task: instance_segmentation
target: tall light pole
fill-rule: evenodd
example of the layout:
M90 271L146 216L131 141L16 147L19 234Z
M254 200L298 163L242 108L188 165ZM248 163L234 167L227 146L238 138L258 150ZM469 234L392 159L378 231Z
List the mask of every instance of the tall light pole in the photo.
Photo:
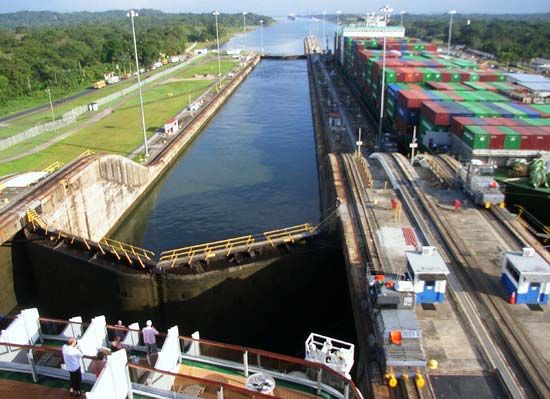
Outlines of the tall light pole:
M243 18L243 50L246 50L246 18L247 12L242 12Z
M144 111L143 104L142 92L140 74L140 70L139 66L137 48L135 30L134 21L134 17L138 17L138 13L134 10L130 10L127 14L128 17L130 17L133 37L134 51L138 82L138 86L140 101L141 114L143 134L144 144L145 157L149 157L148 145L146 131Z
M400 14L400 25L403 26L404 26L403 23L403 18L406 13L405 11L401 11Z
M323 18L323 44L325 44L326 48L327 51L328 49L328 43L326 37L325 23L326 17L326 11L324 11L322 12Z
M381 98L380 113L378 131L378 145L380 149L382 142L382 128L384 108L385 86L385 80L386 58L386 43L387 31L386 31L388 20L388 16L394 10L387 5L386 5L378 10L383 13L384 19L384 26L383 49L383 63L382 72L381 93L380 100Z
M453 15L456 14L456 10L451 10L447 13L450 15L449 29L448 42L448 53L450 53L451 43L452 27Z
M219 39L218 20L218 16L221 14L217 11L214 11L213 14L215 17L216 34L217 48L218 69L219 85L220 89L221 88L222 82L221 65L220 54Z
M339 16L342 12L341 10L337 10L336 13L336 43L334 51L335 57L335 61L337 61L337 57L336 52L338 48L339 50L340 45L339 44L339 31L338 33L339 25Z
M51 113L52 117L52 122L55 122L55 118L54 113L52 99L51 94L49 86L46 90L49 96L49 100Z
M263 35L263 27L264 21L262 20L258 21L260 22L261 40L261 56L264 56L264 52Z

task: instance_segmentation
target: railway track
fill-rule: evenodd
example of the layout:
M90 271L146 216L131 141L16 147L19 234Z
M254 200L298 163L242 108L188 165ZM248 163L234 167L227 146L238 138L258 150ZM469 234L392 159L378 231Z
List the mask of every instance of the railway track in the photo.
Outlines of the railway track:
M498 370L509 392L512 397L536 397L546 398L550 397L549 374L546 362L532 342L525 335L519 325L511 316L501 298L486 294L491 291L486 278L475 278L480 262L489 260L480 258L470 251L449 224L440 215L431 199L423 192L404 157L398 154L385 155L386 161L394 166L392 168L397 175L401 176L399 190L412 217L416 221L428 242L437 243L440 248L444 248L454 273L459 274L465 286L474 287L474 292L466 294L454 274L449 280L451 289L464 310L463 314L473 326L489 363ZM520 366L530 387L521 388L520 380L515 372L516 365ZM517 241L519 240L512 228L501 223L499 229L507 229L507 235ZM491 315L491 322L481 320L479 313ZM484 306L481 313L473 303L478 302ZM497 348L496 342L500 342Z

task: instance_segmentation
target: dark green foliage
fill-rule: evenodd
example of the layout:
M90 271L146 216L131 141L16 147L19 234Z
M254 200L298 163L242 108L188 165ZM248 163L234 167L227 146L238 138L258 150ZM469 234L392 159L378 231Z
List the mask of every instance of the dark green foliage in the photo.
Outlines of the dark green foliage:
M31 96L44 97L43 90L49 86L57 96L89 86L95 81L103 78L103 73L112 71L119 74L135 70L130 21L125 11L109 11L97 13L84 12L72 13L37 12L22 12L0 15L0 106ZM153 10L138 10L139 16L136 20L136 35L140 65L148 67L160 58L160 54L172 55L182 53L189 44L195 41L205 42L215 40L214 17L210 14L167 14ZM223 14L219 17L220 37L224 37L242 27L242 14ZM247 24L254 25L262 18L268 23L274 22L270 17L248 14Z
M466 16L454 15L452 41L456 45L462 44L469 48L484 51L495 55L499 61L507 62L528 61L535 57L550 58L550 18L548 14L525 16L502 16L490 18L481 16ZM440 40L444 42L448 41L448 28L449 24L448 17L439 19L411 16L405 19L406 32L408 36L419 37L426 40ZM469 18L470 24L466 24Z

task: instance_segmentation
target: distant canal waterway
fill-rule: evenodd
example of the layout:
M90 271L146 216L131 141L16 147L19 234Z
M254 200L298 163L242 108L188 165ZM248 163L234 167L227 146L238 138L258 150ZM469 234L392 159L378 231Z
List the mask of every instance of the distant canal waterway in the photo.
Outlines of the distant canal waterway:
M156 252L201 243L255 233L307 222L316 224L320 217L317 169L306 61L266 61L261 62L178 161L111 236L147 248ZM176 322L187 335L198 329L203 337L302 356L304 339L313 331L343 339L354 340L353 320L341 248L329 247L266 269L247 281L229 280L197 297L164 306L168 323ZM265 48L275 48L279 53L302 54L302 38L307 32L309 21L284 22L264 30ZM259 31L249 33L249 46L253 46Z

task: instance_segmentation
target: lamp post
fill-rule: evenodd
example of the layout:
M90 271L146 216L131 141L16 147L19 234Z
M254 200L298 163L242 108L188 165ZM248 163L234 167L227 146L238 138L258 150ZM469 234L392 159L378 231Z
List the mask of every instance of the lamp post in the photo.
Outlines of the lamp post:
M326 13L328 12L324 11L322 12L323 18L323 43L325 44L326 48L327 51L328 49L328 43L326 39L326 32L325 27Z
M452 27L453 15L456 14L456 10L451 10L447 13L450 15L449 29L448 42L448 54L450 51L451 43Z
M222 83L221 64L220 55L219 38L218 21L218 17L220 14L216 9L213 13L215 20L216 31L217 51L218 67L219 87L221 87Z
M242 12L243 18L243 50L246 50L246 15L249 13L245 12Z
M381 147L382 141L382 126L384 109L385 85L386 56L386 44L387 32L385 29L387 28L388 18L389 14L394 10L387 5L386 5L378 10L383 13L384 21L384 26L383 49L383 64L382 71L381 94L380 98L381 100L380 111L378 131L378 146Z
M134 10L130 10L127 14L128 17L130 17L133 37L134 51L138 82L138 87L139 93L141 114L143 134L144 144L144 152L145 157L149 157L148 145L146 131L143 103L140 73L138 58L134 21L134 17L138 17L138 13Z
M46 90L48 94L49 97L50 107L52 118L52 122L55 122L55 118L54 113L52 100L51 95L50 89L49 86Z
M339 31L338 33L339 25L339 16L342 12L341 10L337 10L336 13L336 43L334 51L335 57L335 61L337 60L336 53L336 51L340 48L339 37Z
M400 14L400 25L403 26L404 26L403 23L403 18L406 13L405 11L401 11Z
M262 20L258 21L260 22L261 42L261 56L264 56L264 52L263 35L263 27L264 21Z

